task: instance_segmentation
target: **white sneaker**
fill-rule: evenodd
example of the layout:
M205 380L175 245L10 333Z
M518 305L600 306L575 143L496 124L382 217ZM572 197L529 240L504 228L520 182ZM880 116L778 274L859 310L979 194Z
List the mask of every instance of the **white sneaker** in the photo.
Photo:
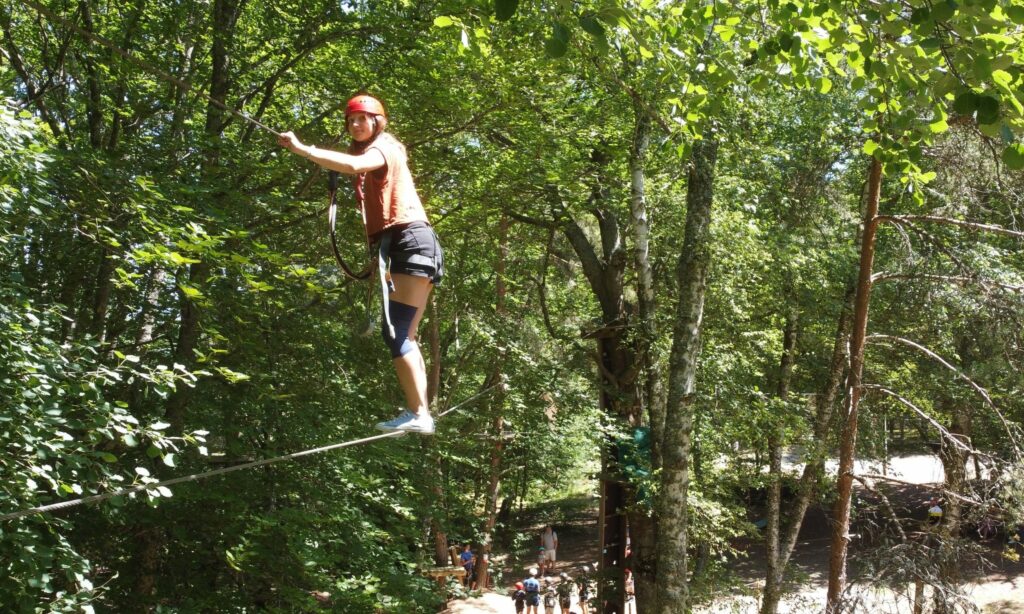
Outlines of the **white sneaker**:
M433 434L435 431L433 418L429 415L419 416L407 410L403 410L401 414L392 420L378 423L375 428L384 431L394 431L413 432L423 434Z

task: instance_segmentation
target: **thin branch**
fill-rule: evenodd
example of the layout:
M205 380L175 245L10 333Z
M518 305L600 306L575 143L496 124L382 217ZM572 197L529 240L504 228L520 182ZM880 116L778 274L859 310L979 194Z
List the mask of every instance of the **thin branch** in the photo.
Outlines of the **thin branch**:
M926 412L922 410L909 400L895 392L881 385L865 384L861 388L880 392L890 396L896 399L921 417L936 429L942 437L952 442L954 446L959 448L969 454L976 454L980 455L981 453L972 447L967 445L960 439L956 437Z
M923 215L883 215L876 218L879 222L891 222L897 224L924 222L929 222L956 226L982 232L988 232L1001 235L1024 239L1024 232L1009 229L995 225L972 222L937 216Z
M535 218L511 211L506 211L506 214L510 217L520 222L539 227L546 228L555 228L556 224L554 221Z
M992 400L986 390L976 383L964 373L953 365L934 352L923 346L907 339L894 336L879 334L868 335L866 341L882 340L906 345L926 355L955 373L959 377L964 380L984 399L986 403L1000 419L1012 444L1018 460L1021 456L1021 451L1013 434L1011 427L1002 413Z
M549 230L549 234L547 246L538 282L538 290L542 314L544 323L551 337L556 340L566 343L570 343L579 350L580 348L579 341L566 335L558 333L554 328L551 322L546 297L546 280L550 257L552 252L555 234L555 228L552 226Z
M855 474L851 474L851 477L861 483L867 490L881 499L889 515L893 522L892 523L898 530L902 543L907 541L906 534L900 522L900 519L888 498L885 494L876 489L870 481L864 478L870 477Z
M406 146L407 150L412 150L418 147L436 140L450 137L465 131L473 127L491 113L499 109L503 105L499 103L479 112L460 125L452 127L446 130L436 132L435 134L411 143Z
M652 108L636 90L622 80L614 71L609 69L606 72L612 79L621 88L641 107L648 116L652 119L669 135L673 135L675 132L656 109ZM594 63L599 69L603 67L595 59Z
M930 233L924 228L914 224L907 229L922 238L926 243L946 256L960 271L971 271L971 268L964 263L946 244Z
M987 279L982 279L965 276L948 276L929 274L915 274L878 272L873 275L872 279L872 283L894 280L922 280L952 283L966 285L976 284L985 288L992 286L1016 292L1024 291L1024 286L1018 285L1007 284Z
M920 486L920 484L887 476L876 474L851 474L851 477L860 481L863 479L870 479L886 481L898 484L910 486ZM941 492L946 496L971 504L980 506L987 505L983 502L965 496L943 487L938 487L934 489Z

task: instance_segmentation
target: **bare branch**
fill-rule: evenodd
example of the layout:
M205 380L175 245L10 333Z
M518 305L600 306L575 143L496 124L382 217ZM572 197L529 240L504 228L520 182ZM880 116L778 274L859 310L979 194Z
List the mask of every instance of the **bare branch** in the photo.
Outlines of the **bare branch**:
M934 352L923 346L907 339L894 336L879 334L868 335L867 342L878 340L893 342L908 346L926 355L955 373L959 377L967 382L985 401L988 406L999 418L1002 423L1013 446L1018 459L1021 459L1021 451L1013 434L1011 427L1002 413L992 400L986 390L953 365Z
M538 282L538 290L543 320L549 334L554 339L566 343L570 343L578 349L581 349L579 341L566 335L561 334L556 331L551 323L549 311L546 298L546 281L549 262L553 246L555 234L555 229L552 225L549 230L549 234L547 246Z
M883 393L896 399L916 413L935 428L942 437L953 443L954 446L961 449L969 454L982 454L970 446L966 445L963 441L952 434L936 420L909 400L895 392L881 385L865 384L862 388Z
M445 130L438 131L434 134L427 137L406 145L408 151L433 141L453 136L471 128L477 124L489 114L500 108L501 102L490 107L479 112L460 125L451 127Z
M1019 292L1024 291L1024 286L1018 285L1007 284L987 279L983 279L965 276L948 276L929 274L915 274L878 272L873 275L872 279L872 283L884 281L897 280L921 280L942 282L965 285L976 284L985 288L992 286L1015 292Z
M863 483L863 479L881 480L903 485L914 486L920 486L920 484L891 477L877 474L851 474L852 477ZM943 495L977 506L987 505L985 503L960 494L942 487L935 488L944 494Z
M515 212L506 210L505 213L513 219L526 224L544 228L556 228L556 223L552 221L528 216Z
M881 499L893 524L897 529L900 535L902 542L906 542L907 538L900 522L900 519L888 498L885 494L875 488L872 482L865 478L871 476L863 476L851 473L851 477L861 483L867 490Z
M977 231L986 232L1024 239L1024 232L1009 229L995 225L972 222L937 216L923 215L883 215L876 218L879 222L891 222L897 224L924 222L929 222L957 226Z

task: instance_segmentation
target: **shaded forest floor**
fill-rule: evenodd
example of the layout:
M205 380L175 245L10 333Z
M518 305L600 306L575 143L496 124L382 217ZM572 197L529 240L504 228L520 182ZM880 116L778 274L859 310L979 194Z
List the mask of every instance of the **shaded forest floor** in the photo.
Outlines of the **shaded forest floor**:
M986 614L1024 614L1024 561L1012 562L1001 556L1007 537L1003 532L993 539L981 540L971 531L964 534L975 550L961 559L960 569L969 601ZM892 535L895 530L884 517L872 513L873 522L857 522L850 528L854 538L851 544L849 574L855 585L855 594L862 604L858 611L876 613L900 613L912 611L913 584L907 583L900 594L873 581L877 569L885 565L892 549L884 540L884 534ZM809 509L791 560L789 593L779 610L784 613L820 612L827 589L830 541L830 513L819 506ZM763 585L765 565L764 542L760 539L747 538L733 544L743 554L731 563L738 589L734 595L698 609L700 613L715 614L756 612L759 592ZM923 539L927 534L927 500L934 492L935 484L876 485L888 499L909 539ZM868 492L858 489L861 509L872 509L880 502ZM932 603L929 589L927 603Z
M538 535L545 523L550 522L559 530L560 546L554 573L565 571L574 577L582 564L591 564L598 559L596 498L575 498L551 503L515 517L520 546L516 551L494 559L502 572L493 590L475 598L455 600L450 604L449 614L514 614L514 607L508 595L513 584L527 575L529 568L537 565L534 557ZM985 614L1024 614L1024 561L1012 562L1001 556L1006 537L1003 533L989 540L971 539L977 553L964 558L961 570L969 600ZM830 523L826 509L815 507L808 511L791 563L792 571L788 594L779 611L791 614L820 612L827 585ZM912 584L902 588L902 595L871 582L873 568L885 560L886 550L881 536L872 534L862 524L851 530L858 533L850 553L850 577L855 581L862 612L899 613L911 611ZM753 613L757 611L757 596L762 585L765 565L763 540L752 536L733 543L741 555L726 564L732 575L733 595L696 609L704 614ZM878 486L889 500L907 533L912 539L925 533L927 499L932 495L934 484ZM862 491L858 494L861 508L866 509L875 503L871 494ZM866 526L875 527L886 524L879 521Z

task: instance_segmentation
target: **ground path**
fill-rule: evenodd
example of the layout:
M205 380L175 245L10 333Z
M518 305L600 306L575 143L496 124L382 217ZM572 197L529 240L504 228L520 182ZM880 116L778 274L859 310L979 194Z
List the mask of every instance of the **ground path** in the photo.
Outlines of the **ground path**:
M780 614L818 614L825 600L827 583L829 544L829 521L825 510L813 507L808 513L791 563L803 578L802 584L786 597L780 607ZM983 614L1024 614L1024 561L1013 563L1000 558L1001 539L982 544L988 551L992 568L984 574L969 578L964 588L968 596ZM924 514L924 503L942 478L941 463L932 455L916 455L893 460L885 471L899 480L912 483L886 489L893 504L911 516ZM734 545L746 555L731 564L739 584L734 595L721 598L711 605L695 610L701 614L755 614L758 609L757 593L764 580L763 541L750 539ZM587 514L564 526L559 526L560 550L555 572L566 571L572 574L583 564L595 562L597 555L597 502L595 498ZM515 614L515 608L509 596L511 584L525 576L533 561L524 559L502 562L504 582L492 592L486 592L477 597L452 601L446 614ZM912 612L910 603L896 599L891 592L865 587L861 591L865 606L857 610L874 614L899 614ZM865 472L881 472L881 467L864 467ZM539 533L540 526L531 527L526 532ZM579 612L574 602L572 614ZM643 614L642 603L637 610Z

